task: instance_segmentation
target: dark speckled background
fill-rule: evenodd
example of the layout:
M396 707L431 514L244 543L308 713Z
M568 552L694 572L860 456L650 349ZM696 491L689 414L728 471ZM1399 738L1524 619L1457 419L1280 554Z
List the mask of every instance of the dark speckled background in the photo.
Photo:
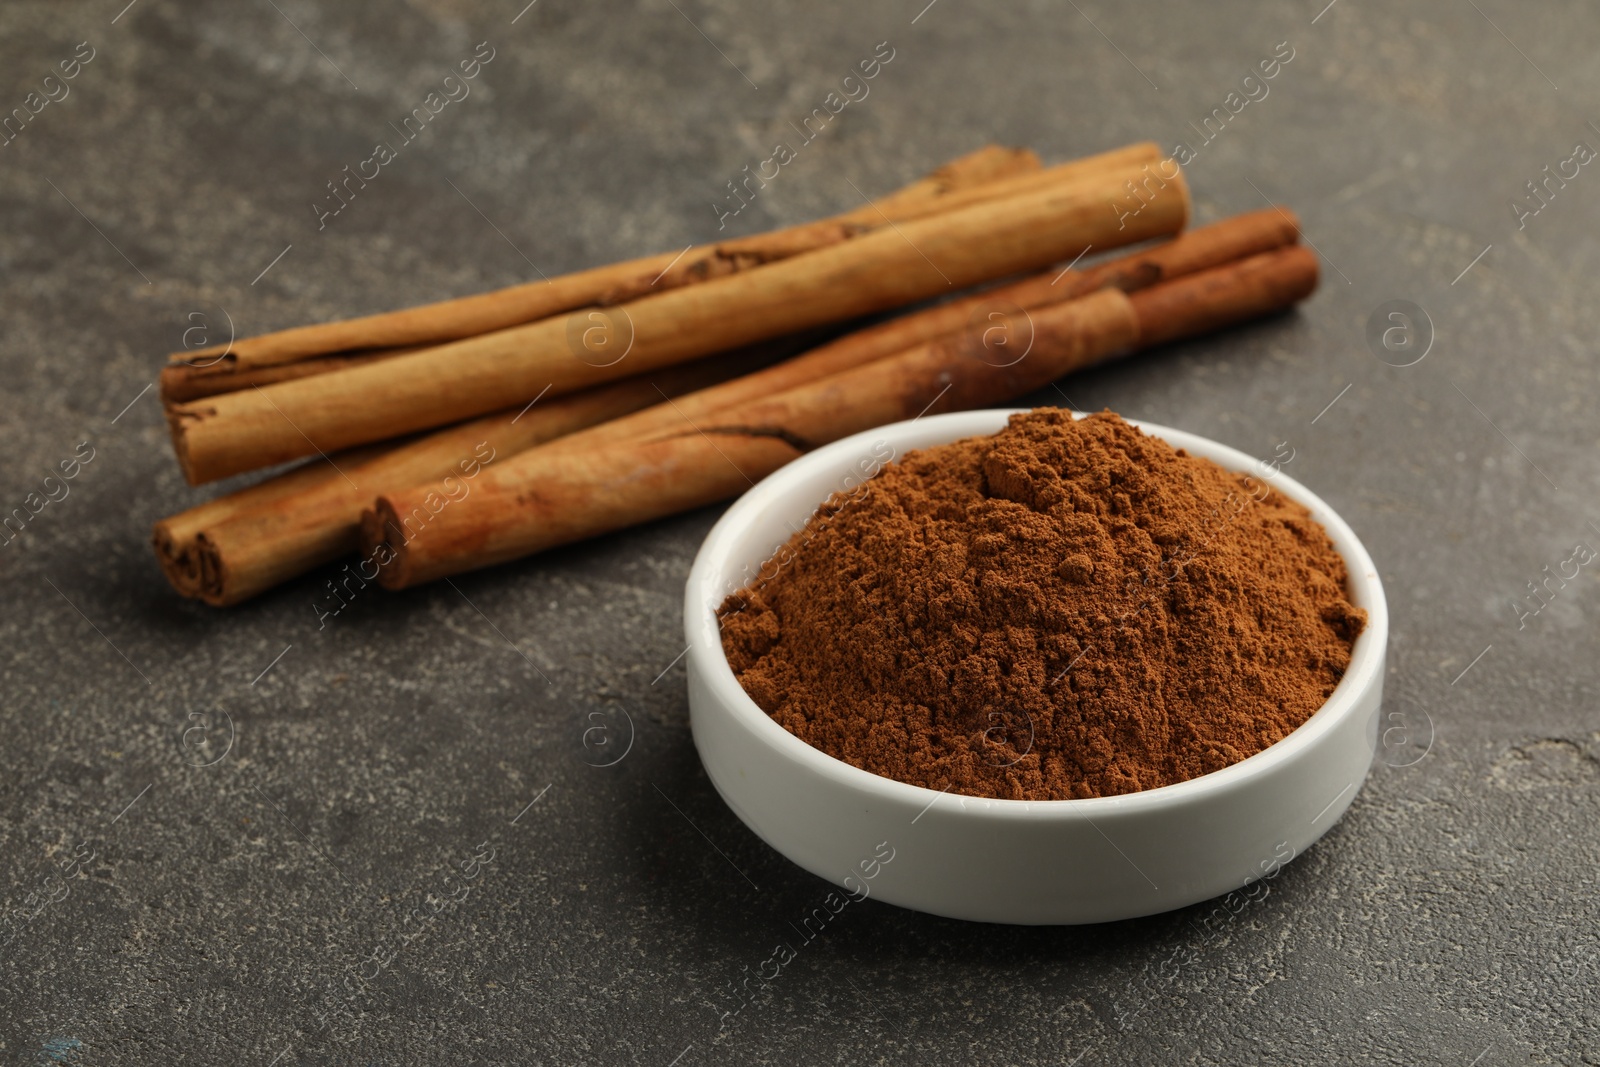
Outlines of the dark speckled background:
M12 2L0 9L0 109L18 106L84 40L95 57L0 153L0 510L10 511L85 440L95 459L0 555L0 1060L20 1064L734 1064L1571 1063L1600 1061L1596 873L1600 780L1595 567L1587 567L1521 628L1513 602L1582 543L1600 547L1594 424L1600 174L1586 165L1520 231L1511 198L1581 141L1600 145L1594 11L1582 4L1299 2L1180 5L912 3L749 6L714 0L578 3L573 0L316 5L308 0ZM1297 314L1062 382L1070 401L1200 432L1262 456L1289 441L1293 473L1347 516L1381 566L1393 614L1390 745L1344 821L1234 918L1202 926L1205 908L1095 929L1009 929L933 919L870 902L851 907L745 1010L722 1023L723 991L828 891L746 832L709 788L690 741L681 663L680 587L715 508L402 596L370 590L319 631L314 608L332 568L223 614L171 595L145 544L149 523L202 497L181 483L149 384L193 312L249 332L431 300L712 238L724 183L758 160L884 39L896 58L728 229L743 233L844 208L987 140L1031 145L1052 161L1147 137L1175 145L1282 41L1295 58L1189 165L1200 221L1284 200L1326 263L1322 290ZM311 203L484 40L496 51L473 87L319 233ZM1394 298L1425 307L1437 334L1425 360L1402 370L1376 360L1363 339L1368 315ZM624 760L598 769L580 742L594 715L635 737Z

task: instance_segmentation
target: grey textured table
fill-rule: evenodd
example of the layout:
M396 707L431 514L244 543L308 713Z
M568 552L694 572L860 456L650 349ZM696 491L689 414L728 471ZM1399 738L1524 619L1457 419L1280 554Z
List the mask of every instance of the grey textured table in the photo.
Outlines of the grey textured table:
M1600 1060L1595 887L1600 774L1595 565L1523 599L1582 544L1600 547L1593 419L1600 174L1573 160L1575 142L1599 145L1594 13L1582 5L1445 4L979 5L968 0L748 10L722 0L657 0L633 6L518 0L319 7L303 0L8 2L0 14L0 109L25 108L0 151L0 280L4 512L88 441L94 458L0 553L6 609L0 613L0 1050L13 1063L917 1063L1574 1063ZM202 497L180 482L150 382L189 325L244 333L411 304L713 238L728 182L756 164L885 40L893 60L723 232L745 233L846 208L987 140L1029 145L1055 160L1142 138L1184 144L1201 221L1280 200L1296 209L1325 265L1322 289L1299 313L1073 379L1040 396L1195 430L1262 456L1289 442L1293 474L1341 509L1380 563L1393 611L1388 745L1344 821L1236 915L1199 909L1091 929L1001 929L929 918L870 901L849 910L737 1016L724 995L828 890L747 832L712 792L692 748L680 663L680 588L713 509L396 597L372 589L318 628L329 568L227 613L176 598L145 546L149 523ZM493 53L470 87L334 216L326 184L356 165L482 41ZM1422 362L1374 358L1367 319L1389 300L1413 300ZM597 769L583 731L632 719L627 758ZM1236 115L1227 95L1283 41L1294 56Z

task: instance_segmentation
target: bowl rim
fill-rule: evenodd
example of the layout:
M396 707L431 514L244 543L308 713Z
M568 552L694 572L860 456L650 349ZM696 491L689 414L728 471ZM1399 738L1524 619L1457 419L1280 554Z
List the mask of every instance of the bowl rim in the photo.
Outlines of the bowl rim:
M878 800L929 809L945 795L967 816L1037 819L1148 814L1230 793L1265 778L1318 745L1357 709L1373 682L1381 682L1388 627L1386 600L1376 566L1354 531L1326 502L1280 469L1271 479L1272 486L1306 507L1323 526L1346 565L1351 599L1368 612L1367 624L1354 643L1347 671L1325 703L1294 731L1267 748L1227 767L1177 783L1120 795L1062 800L1021 800L975 796L911 784L858 768L811 746L771 719L747 694L729 666L720 638L715 609L734 589L722 594L706 611L704 588L719 585L730 544L769 506L788 494L794 483L845 454L855 459L861 448L883 439L896 446L895 462L909 453L896 438L948 425L956 431L944 443L997 432L1011 416L1037 408L1010 408L963 411L886 424L817 448L761 480L731 505L710 531L697 554L687 583L685 623L689 658L702 665L701 678L719 700L763 742L810 773ZM1256 471L1263 462L1239 450L1200 435L1142 420L1124 419L1145 433L1239 473ZM1071 410L1074 419L1089 414Z

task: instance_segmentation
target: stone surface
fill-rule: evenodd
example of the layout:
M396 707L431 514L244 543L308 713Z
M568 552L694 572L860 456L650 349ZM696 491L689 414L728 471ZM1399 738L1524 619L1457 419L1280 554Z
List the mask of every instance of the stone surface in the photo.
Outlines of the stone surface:
M1512 606L1581 542L1600 546L1593 414L1600 179L1587 165L1520 221L1511 201L1596 134L1592 20L1580 4L1246 5L795 5L760 11L718 0L604 6L561 0L346 5L98 0L92 4L8 3L0 14L0 108L22 107L84 40L94 58L0 150L1 511L17 507L84 441L94 459L0 554L0 1050L9 1063L1015 1063L1594 1062L1600 1058L1596 909L1600 760L1594 568L1561 586L1536 616ZM712 792L690 743L680 653L680 586L714 509L396 597L370 589L320 629L315 612L334 567L225 613L175 598L144 544L150 523L203 497L180 482L149 383L187 326L250 332L433 299L713 238L726 183L763 159L882 40L895 58L724 232L748 232L850 206L987 140L1030 145L1054 160L1145 137L1194 150L1188 170L1202 221L1279 199L1297 210L1326 267L1321 291L1299 313L1074 378L1037 397L1188 428L1262 456L1292 446L1291 472L1345 514L1381 565L1393 614L1389 706L1402 725L1343 822L1239 914L1204 922L1212 906L1095 929L1006 929L933 919L869 901L850 910L735 1017L721 994L828 891L748 833ZM484 40L494 52L472 87L320 230L313 204ZM1401 298L1423 306L1438 334L1426 359L1403 369L1375 359L1363 332L1375 308ZM1294 58L1207 143L1196 129L1282 41ZM633 747L614 767L587 766L584 730L632 721Z

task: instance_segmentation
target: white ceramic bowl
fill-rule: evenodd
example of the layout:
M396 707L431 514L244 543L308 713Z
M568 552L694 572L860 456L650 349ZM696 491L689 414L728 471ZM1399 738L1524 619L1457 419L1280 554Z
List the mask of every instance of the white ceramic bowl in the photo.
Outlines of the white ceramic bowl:
M973 798L930 790L865 772L811 747L775 723L744 692L724 658L715 612L728 594L742 587L831 493L858 485L877 459L1001 429L1011 411L988 410L937 416L885 426L816 450L765 479L736 502L709 533L693 566L686 592L687 667L693 736L708 775L727 804L759 837L800 866L852 893L943 916L982 921L1033 924L1087 923L1135 917L1191 905L1271 875L1324 834L1349 806L1366 777L1376 746L1388 624L1384 594L1373 562L1350 528L1320 499L1280 471L1271 485L1310 509L1348 565L1351 600L1369 614L1345 675L1326 704L1286 739L1235 765L1179 784L1116 797L1038 802ZM1146 432L1232 470L1262 475L1262 464L1236 450L1182 431L1135 422Z

